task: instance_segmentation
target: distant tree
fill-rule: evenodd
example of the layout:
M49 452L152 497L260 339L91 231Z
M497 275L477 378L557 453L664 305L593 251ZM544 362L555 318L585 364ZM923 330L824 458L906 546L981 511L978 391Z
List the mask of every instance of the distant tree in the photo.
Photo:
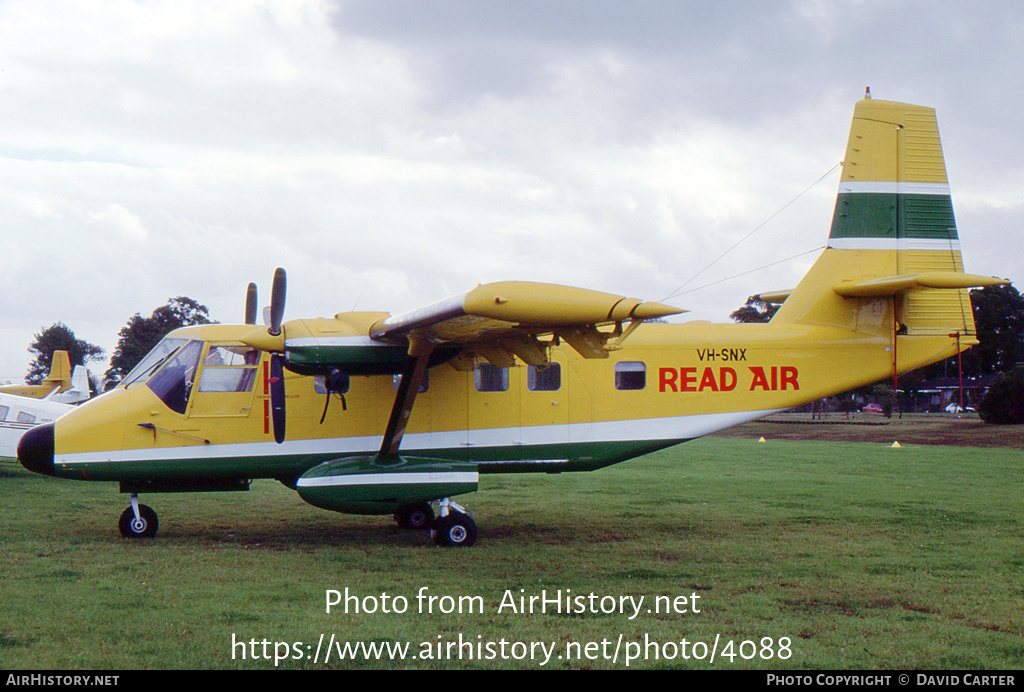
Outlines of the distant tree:
M86 365L90 362L101 359L105 351L98 346L77 338L71 329L62 322L58 322L34 335L34 339L27 351L35 356L29 367L26 381L30 384L39 384L50 371L54 351L61 350L67 351L72 367Z
M963 375L973 377L1008 371L1018 363L1024 362L1024 298L1013 286L988 286L982 288L972 289L970 293L978 344L962 354ZM931 378L957 375L959 359L955 356L922 369L925 378Z
M1014 286L1001 285L975 289L970 292L979 344L971 349L972 360L976 362L980 371L975 374L984 374L1009 371L1017 364L1024 361L1024 299Z
M175 329L185 326L211 323L207 307L187 297L170 298L167 304L153 311L150 317L144 318L137 312L119 332L119 341L110 361L110 366L105 375L107 389L114 387L127 375L164 336Z
M871 398L882 407L883 414L888 418L892 418L892 413L898 402L898 400L891 383L877 383L871 387L870 394Z
M745 305L730 314L730 319L738 323L767 323L779 308L779 304L770 303L760 300L758 296L751 296L747 300Z
M986 423L1001 424L1017 424L1024 423L1024 366L1018 366L1002 374L992 385L980 403L978 409L980 418Z

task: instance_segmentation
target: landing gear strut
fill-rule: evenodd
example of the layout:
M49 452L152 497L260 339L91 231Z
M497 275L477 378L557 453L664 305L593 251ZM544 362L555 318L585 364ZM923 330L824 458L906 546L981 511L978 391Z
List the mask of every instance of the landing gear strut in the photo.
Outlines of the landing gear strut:
M431 533L437 545L444 547L469 547L474 544L477 536L477 528L471 513L459 504L445 497L439 502L440 514L434 523Z
M392 460L399 458L399 448L420 386L424 380L434 346L429 340L409 335L409 359L401 374L393 405L377 459ZM439 515L435 520L433 509L429 504L399 507L394 517L400 526L418 523L420 528L430 528L432 537L439 546L453 547L458 546L468 547L475 543L477 532L475 522L468 511L446 497L434 503L439 507ZM420 523L421 518L434 520Z
M146 505L139 504L137 494L132 493L130 497L131 504L121 515L119 521L119 529L122 536L126 538L151 538L156 535L158 528L158 517L154 510Z

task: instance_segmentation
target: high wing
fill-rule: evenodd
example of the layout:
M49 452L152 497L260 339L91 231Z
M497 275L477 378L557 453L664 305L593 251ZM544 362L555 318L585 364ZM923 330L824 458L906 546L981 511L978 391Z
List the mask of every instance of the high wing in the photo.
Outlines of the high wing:
M685 312L675 307L587 289L536 282L498 282L483 285L457 296L408 312L379 320L370 327L368 336L375 341L399 345L413 338L435 344L456 344L463 347L462 361L478 354L497 366L511 366L516 356L530 365L544 365L547 361L545 344L540 337L551 337L552 341L564 340L586 358L605 358L636 326L646 320L655 319ZM598 329L613 325L611 330ZM625 321L630 325L623 331Z

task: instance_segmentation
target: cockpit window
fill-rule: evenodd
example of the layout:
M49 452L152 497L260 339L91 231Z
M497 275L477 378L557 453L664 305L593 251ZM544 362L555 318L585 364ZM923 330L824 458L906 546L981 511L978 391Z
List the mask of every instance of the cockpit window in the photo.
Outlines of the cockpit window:
M126 387L138 382L143 382L147 379L178 349L189 341L185 338L164 338L129 372L122 382Z
M146 384L168 407L180 414L185 413L203 346L202 341L190 341L176 350L159 370ZM158 361L150 369L160 366Z

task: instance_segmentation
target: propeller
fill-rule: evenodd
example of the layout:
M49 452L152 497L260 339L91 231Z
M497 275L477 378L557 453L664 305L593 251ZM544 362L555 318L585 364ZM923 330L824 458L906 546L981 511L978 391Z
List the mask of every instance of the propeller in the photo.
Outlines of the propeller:
M255 325L256 323L258 308L257 286L254 282L250 282L247 289L245 313L245 323Z
M284 268L276 268L273 281L270 311L270 324L269 333L273 336L279 336L281 333L281 325L283 316L286 293L286 274Z
M276 353L271 355L270 366L270 390L271 412L275 440L279 445L285 440L286 422L285 397L284 362L284 356Z
M284 441L286 426L284 363L285 357L283 351L284 339L282 322L284 311L287 279L284 269L277 268L274 275L269 313L269 325L266 330L256 329L241 340L254 347L271 353L268 380L271 412L275 441L279 444ZM250 283L247 290L246 307L246 324L255 324L257 311L257 289L254 283Z
M275 441L280 444L285 440L286 423L284 365L284 357L282 353L275 352L271 354L270 369L270 384L271 410ZM269 334L276 337L282 335L282 321L284 310L287 283L285 270L279 267L275 271L272 287Z

